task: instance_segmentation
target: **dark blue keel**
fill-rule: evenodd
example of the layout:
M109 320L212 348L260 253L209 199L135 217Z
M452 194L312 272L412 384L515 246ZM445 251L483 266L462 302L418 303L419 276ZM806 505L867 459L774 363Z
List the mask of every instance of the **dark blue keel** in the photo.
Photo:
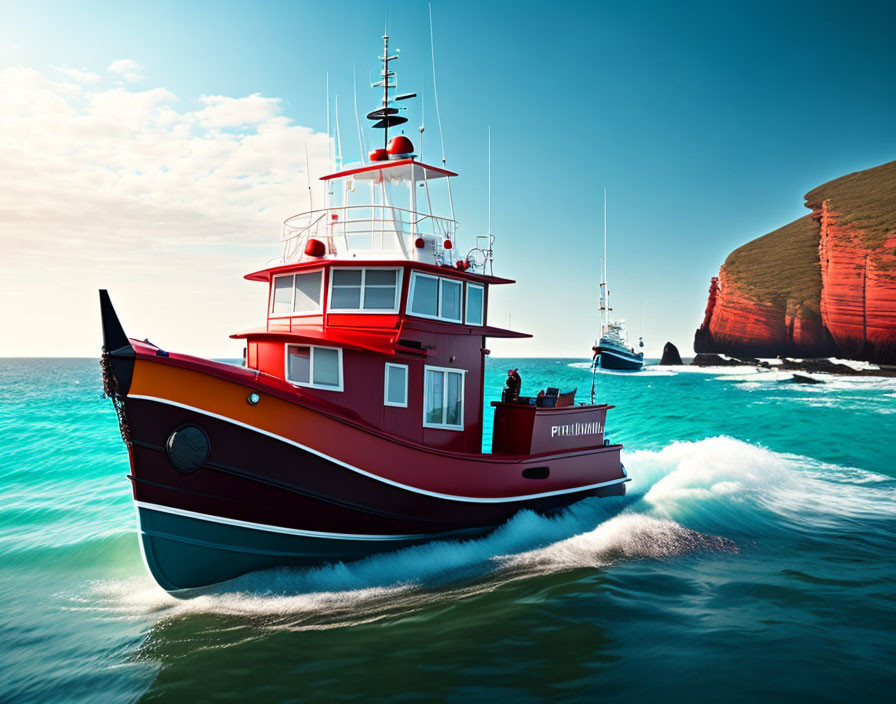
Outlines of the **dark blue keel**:
M141 503L137 506L141 548L148 569L159 584L168 591L194 589L230 579L252 571L284 566L309 567L337 562L358 560L375 553L395 550L440 538L472 537L488 532L491 528L412 536L354 536L285 529L220 519L184 511L172 514L171 509L151 508Z

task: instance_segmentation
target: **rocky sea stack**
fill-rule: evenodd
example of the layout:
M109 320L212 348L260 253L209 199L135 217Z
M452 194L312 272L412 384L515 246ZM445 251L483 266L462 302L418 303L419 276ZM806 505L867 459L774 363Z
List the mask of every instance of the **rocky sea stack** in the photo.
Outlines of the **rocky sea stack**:
M682 365L683 363L679 352L676 346L671 342L667 342L664 347L661 360L659 364L662 365Z
M846 175L812 190L804 198L812 213L738 248L727 257L717 276L712 278L704 321L695 334L694 349L698 352L757 357L793 356L800 357L834 356L890 364L896 363L896 160L871 169Z

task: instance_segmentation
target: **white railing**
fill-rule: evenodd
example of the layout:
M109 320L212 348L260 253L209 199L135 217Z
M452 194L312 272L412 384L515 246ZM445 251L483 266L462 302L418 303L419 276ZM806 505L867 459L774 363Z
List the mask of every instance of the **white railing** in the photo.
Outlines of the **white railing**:
M361 254L373 256L396 256L408 259L415 259L415 240L419 237L440 247L447 240L453 240L457 221L392 206L367 205L338 207L316 210L293 216L284 222L282 237L282 264L297 262L303 257L308 240L313 238L321 241L327 246L327 254L332 257L349 257Z

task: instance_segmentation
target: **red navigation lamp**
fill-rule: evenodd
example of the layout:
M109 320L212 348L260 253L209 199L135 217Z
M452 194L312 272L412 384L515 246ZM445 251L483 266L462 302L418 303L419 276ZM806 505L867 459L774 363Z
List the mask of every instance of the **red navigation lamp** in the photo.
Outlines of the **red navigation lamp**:
M425 242L424 238L420 237L416 237L415 244L416 248L423 249L425 246Z
M384 161L388 160L388 151L384 148L379 148L369 152L369 161L374 162L380 161Z
M445 241L443 245L444 249L449 250L453 248L453 244L450 239L449 239Z
M304 251L307 256L316 257L316 258L323 257L326 253L326 247L323 242L314 238L312 238L307 241Z
M403 159L413 156L414 147L411 141L406 136L400 135L390 139L387 150L389 159Z

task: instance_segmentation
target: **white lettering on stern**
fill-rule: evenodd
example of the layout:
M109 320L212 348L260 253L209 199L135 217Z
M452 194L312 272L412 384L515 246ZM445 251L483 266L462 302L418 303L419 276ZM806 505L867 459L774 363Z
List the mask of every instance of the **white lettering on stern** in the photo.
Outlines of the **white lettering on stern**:
M603 424L600 422L592 422L588 423L575 423L551 426L551 437L573 437L587 435L600 435L603 431Z

